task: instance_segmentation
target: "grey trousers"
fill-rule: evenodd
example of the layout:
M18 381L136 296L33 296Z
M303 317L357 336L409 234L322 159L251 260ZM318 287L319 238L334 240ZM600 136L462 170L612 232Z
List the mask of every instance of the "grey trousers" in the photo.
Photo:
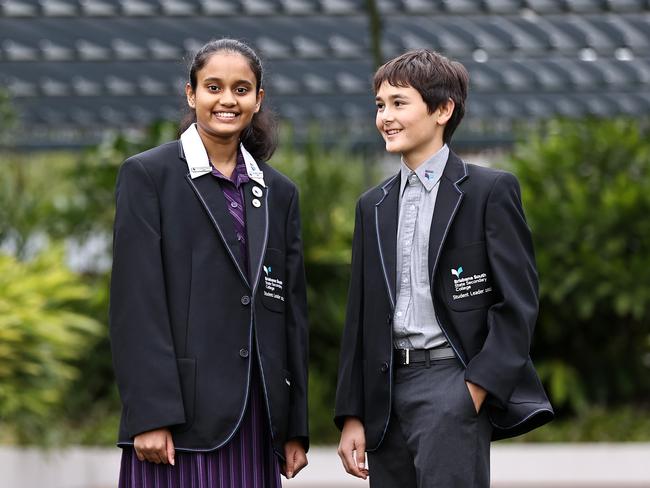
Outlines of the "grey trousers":
M392 411L387 431L382 443L376 451L368 453L370 488L488 488L490 476L490 443L492 428L484 408L477 414L464 378L464 370L456 358L432 361L429 368L419 365L396 368L394 386Z

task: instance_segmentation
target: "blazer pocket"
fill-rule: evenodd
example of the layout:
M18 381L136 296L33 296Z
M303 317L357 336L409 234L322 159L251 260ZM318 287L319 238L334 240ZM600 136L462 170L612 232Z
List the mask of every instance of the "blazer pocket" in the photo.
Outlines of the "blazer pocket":
M185 423L177 426L174 430L177 432L183 432L188 430L193 426L195 415L196 391L196 360L192 358L178 358L177 363L181 386L185 416Z
M445 299L451 309L455 311L466 311L488 307L497 301L497 293L494 288L492 274L489 264L484 242L478 242L460 248L456 248L446 252L442 262L443 266L441 270L443 280Z
M283 313L285 308L285 269L284 254L279 249L268 248L263 263L263 272L261 276L260 291L263 305L268 309L274 312Z

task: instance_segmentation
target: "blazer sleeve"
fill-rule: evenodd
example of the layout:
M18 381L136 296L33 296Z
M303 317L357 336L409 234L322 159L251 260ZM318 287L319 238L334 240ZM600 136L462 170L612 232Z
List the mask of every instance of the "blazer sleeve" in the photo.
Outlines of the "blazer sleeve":
M116 185L116 211L114 227L113 260L110 293L109 323L113 362L119 391L125 411L126 429L130 437L149 430L185 423L185 416L168 312L161 246L161 218L157 192L153 181L140 160L131 157L121 166Z
M298 438L302 443L307 451L309 447L308 412L308 357L309 351L306 288L298 195L299 191L295 190L290 202L286 228L286 269L287 291L286 316L288 360L292 381L290 392L290 405L288 439Z
M538 312L538 281L531 233L525 220L518 181L512 174L503 172L498 176L489 194L485 212L486 245L488 258L496 286L500 293L500 300L491 306L487 315L487 336L481 351L471 359L467 367L465 379L488 390L491 401L502 407L506 405L518 381L528 359L532 336Z
M351 273L345 324L341 341L334 422L341 431L347 417L358 417L363 423L364 415L363 355L363 322L362 318L363 310L363 264L364 260L363 251L363 223L360 200L356 206L355 226L353 238Z

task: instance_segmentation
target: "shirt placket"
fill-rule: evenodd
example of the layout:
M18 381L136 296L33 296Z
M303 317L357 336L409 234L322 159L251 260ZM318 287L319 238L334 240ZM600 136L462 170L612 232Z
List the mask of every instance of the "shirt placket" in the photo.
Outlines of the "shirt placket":
M412 345L410 341L406 336L408 333L406 325L408 324L409 308L411 304L412 294L411 260L415 244L415 230L419 208L420 190L419 181L416 174L412 173L409 177L408 182L402 200L402 204L404 209L403 220L399 237L402 251L399 290L399 297L396 305L395 318L400 337L396 344L398 348L411 349Z

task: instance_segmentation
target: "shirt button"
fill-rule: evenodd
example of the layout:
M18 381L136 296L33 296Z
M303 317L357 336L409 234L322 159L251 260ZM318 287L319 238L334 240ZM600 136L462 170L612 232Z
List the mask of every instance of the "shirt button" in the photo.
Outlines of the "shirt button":
M233 208L237 208L238 206L237 202L234 202L234 201L230 203L231 207Z
M412 245L411 244L411 241L405 241L405 245L408 246Z
M245 295L241 297L241 304L246 306L250 304L250 297L246 295Z
M244 348L241 348L239 352L240 357L245 358L246 358L249 356L249 352L248 349Z
M405 278L401 281L405 284L408 284L409 281L408 278Z
M398 312L395 314L399 317L403 316L402 315L402 312Z
M389 367L387 363L385 362L384 361L381 365L380 370L382 373L386 373L388 371Z
M416 209L416 205L412 205L410 206L411 210L415 210Z

